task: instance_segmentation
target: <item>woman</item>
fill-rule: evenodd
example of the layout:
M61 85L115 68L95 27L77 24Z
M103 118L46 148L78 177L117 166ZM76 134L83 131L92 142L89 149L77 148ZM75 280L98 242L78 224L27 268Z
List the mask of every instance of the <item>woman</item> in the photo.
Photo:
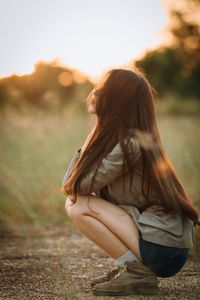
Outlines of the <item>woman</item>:
M199 223L197 211L175 172L162 145L156 121L154 102L154 91L148 81L140 72L124 69L111 69L105 77L94 89L87 98L87 107L89 112L96 115L96 122L83 147L77 150L64 177L62 185L62 192L68 195L65 206L67 214L81 232L114 259L117 266L104 275L94 279L91 283L93 294L98 295L111 295L154 294L158 292L158 277L169 277L177 273L183 266L188 258L189 250L194 244L194 235L193 226Z

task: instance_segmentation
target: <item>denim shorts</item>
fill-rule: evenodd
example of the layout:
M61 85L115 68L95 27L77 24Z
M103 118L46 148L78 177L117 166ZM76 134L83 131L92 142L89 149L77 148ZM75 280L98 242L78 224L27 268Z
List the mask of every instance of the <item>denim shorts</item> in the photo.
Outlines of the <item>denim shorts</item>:
M162 245L147 241L142 239L141 233L139 230L139 244L141 255L144 265L146 265L153 272L159 277L169 277L175 275L184 265L188 257L189 252L189 248L180 248Z

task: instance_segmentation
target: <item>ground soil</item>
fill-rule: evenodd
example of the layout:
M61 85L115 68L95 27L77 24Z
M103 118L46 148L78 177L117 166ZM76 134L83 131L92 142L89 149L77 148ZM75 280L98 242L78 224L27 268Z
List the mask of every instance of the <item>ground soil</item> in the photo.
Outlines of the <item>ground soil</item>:
M183 299L200 299L200 261L190 257L179 273L172 277L166 278L159 278L160 295L154 296L144 296L108 297L99 297L93 295L90 287L90 281L92 277L100 275L115 266L113 260L104 252L76 230L75 229L65 228L52 231L29 234L25 236L2 234L0 238L0 299L32 300L43 299L52 300L64 299L71 300L78 299L82 300L105 299L128 299Z

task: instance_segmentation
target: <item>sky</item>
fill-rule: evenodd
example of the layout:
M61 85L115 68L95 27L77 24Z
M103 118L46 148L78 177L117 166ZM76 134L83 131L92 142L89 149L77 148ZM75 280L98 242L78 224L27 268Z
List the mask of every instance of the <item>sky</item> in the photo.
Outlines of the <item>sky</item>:
M148 49L155 47L163 42L163 36L162 31L167 22L167 14L164 4L162 0L58 0L36 0L32 1L22 0L0 0L0 77L9 76L14 73L20 75L33 72L35 63L40 60L49 61L56 59L62 64L79 70L87 74L93 78L97 78L104 70L108 68L125 64L139 57Z

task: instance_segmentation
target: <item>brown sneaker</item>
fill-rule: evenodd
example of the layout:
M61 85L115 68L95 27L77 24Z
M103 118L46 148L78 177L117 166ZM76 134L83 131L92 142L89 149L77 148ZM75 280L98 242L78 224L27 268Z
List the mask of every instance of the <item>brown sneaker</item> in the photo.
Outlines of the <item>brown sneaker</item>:
M94 295L105 296L140 295L138 294L147 295L151 295L159 293L158 284L158 280L156 275L151 271L145 265L140 262L136 261L126 262L124 266L120 268L119 272L110 279L110 280L103 283L99 283L94 286L92 290Z
M96 284L105 282L110 280L113 276L117 274L120 269L120 267L118 266L116 266L105 274L95 278L91 281L91 287L92 287Z

